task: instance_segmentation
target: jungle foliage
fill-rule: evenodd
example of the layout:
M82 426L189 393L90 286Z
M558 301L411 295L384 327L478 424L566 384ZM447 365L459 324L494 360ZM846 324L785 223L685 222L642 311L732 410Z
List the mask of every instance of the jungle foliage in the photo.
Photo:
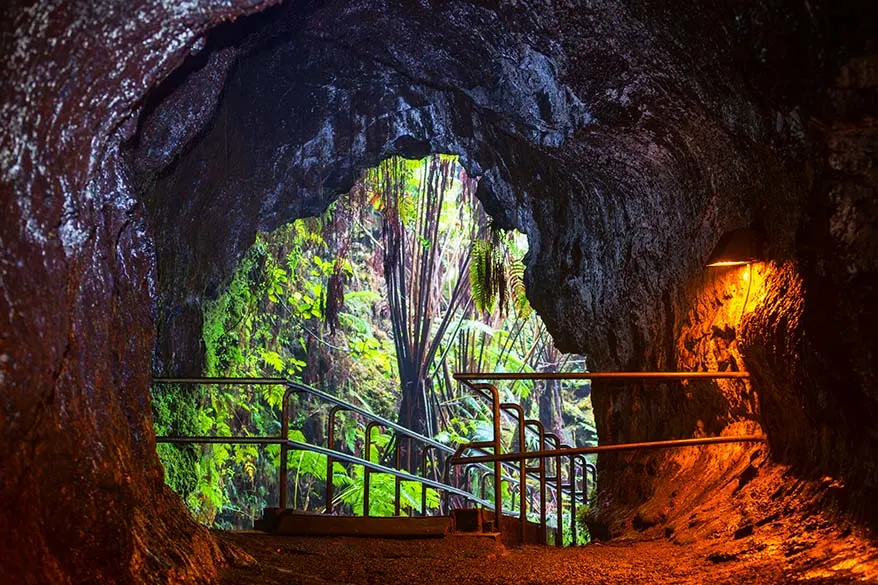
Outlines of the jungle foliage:
M205 376L242 377L281 377L306 383L450 445L492 437L486 405L453 382L454 371L575 371L584 368L583 357L559 355L537 314L531 310L524 293L522 258L527 246L524 236L493 229L475 196L475 180L467 176L454 157L438 154L419 161L391 158L365 173L354 189L319 217L296 221L270 233L260 233L224 290L204 307ZM266 506L277 505L279 448L251 445L159 446L168 484L180 494L198 520L216 527L249 527ZM153 400L157 434L279 436L283 386L201 386L197 387L155 386ZM521 382L504 387L505 399L521 403L527 414L579 445L595 440L588 385L552 385ZM326 456L299 450L289 454L290 505L302 510L318 510L325 506ZM291 398L291 439L325 446L325 407L314 400L296 395ZM353 514L363 514L363 468L334 463L335 508ZM342 412L334 431L335 448L362 456L366 421ZM370 513L389 516L393 511L394 477L372 473ZM371 460L391 464L396 442L393 435L374 428ZM403 482L401 493L403 514L421 509L421 485ZM439 493L427 489L427 508L438 509ZM403 466L415 469L421 463L413 452ZM503 427L504 441L510 442L516 429ZM504 481L504 496L511 505L513 494Z

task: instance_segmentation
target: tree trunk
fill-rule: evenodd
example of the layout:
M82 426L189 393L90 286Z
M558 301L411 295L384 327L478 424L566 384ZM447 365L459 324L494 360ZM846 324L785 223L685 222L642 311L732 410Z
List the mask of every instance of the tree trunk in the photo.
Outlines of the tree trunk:
M397 423L419 434L426 434L427 429L426 420L426 406L424 400L424 380L416 379L404 381L402 385L402 398ZM405 470L415 474L419 473L420 459L420 451L423 445L397 436L398 446L401 450L401 465Z
M567 442L567 437L565 436L562 409L561 384L561 380L546 380L541 390L539 400L539 407L540 421L544 426L547 433L553 433L560 438L562 442Z

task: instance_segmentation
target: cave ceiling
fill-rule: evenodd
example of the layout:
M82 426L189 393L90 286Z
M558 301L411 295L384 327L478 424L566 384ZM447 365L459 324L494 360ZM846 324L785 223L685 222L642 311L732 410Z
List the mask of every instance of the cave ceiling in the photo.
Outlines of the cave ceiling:
M797 22L793 15L757 8L735 19L738 30L715 31L707 23L724 16L721 10L681 16L672 36L653 22L659 15L609 3L593 7L548 5L539 11L512 3L496 7L467 2L289 3L214 31L146 106L132 150L133 166L156 219L161 296L173 316L195 312L190 286L209 294L219 287L256 231L322 211L333 198L349 189L360 170L393 153L415 156L437 151L460 154L469 173L480 177L479 195L498 224L527 232L532 250L528 280L533 300L562 349L586 352L598 363L625 365L644 358L640 349L674 290L699 269L720 231L757 223L795 223L796 200L804 197L804 182L786 172L790 154L802 154L805 139L801 107L783 101L804 80L767 78L763 89L740 77L747 40L761 44L765 70L790 57L773 54L772 39L748 28L764 17L780 28ZM182 348L197 318L193 317L160 329ZM781 254L791 246L791 230L777 230L772 249ZM638 306L633 327L622 305ZM765 176L777 178L770 196L765 193ZM674 50L683 37L691 45L688 51ZM804 60L819 58L807 51L797 57ZM762 102L777 100L768 111Z

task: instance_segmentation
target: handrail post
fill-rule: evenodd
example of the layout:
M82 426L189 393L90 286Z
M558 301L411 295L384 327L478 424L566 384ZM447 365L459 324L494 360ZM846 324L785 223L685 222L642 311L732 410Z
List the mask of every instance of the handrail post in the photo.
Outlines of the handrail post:
M329 515L333 514L333 469L334 459L331 455L327 455L326 494L325 513ZM337 404L330 409L327 422L327 448L334 451L334 427L336 413L345 408Z
M526 543L527 525L527 519L526 515L527 507L526 494L527 468L526 459L519 461L519 510L521 541L522 545ZM523 409L519 404L511 403L502 403L499 408L514 412L518 420L518 448L520 453L526 452L526 440L525 415Z
M584 477L589 469L592 476L592 484L596 490L597 488L597 475L596 466L590 463L583 456L584 468L583 475ZM587 503L590 500L588 492L586 490L585 498Z
M409 452L411 452L412 446L412 438L407 436L401 435L397 432L396 436L395 463L396 469L400 469L401 465L401 440L409 440ZM394 515L399 517L401 510L401 480L399 476L395 476L395 492Z
M286 443L289 439L289 400L293 394L301 393L301 390L292 386L286 379L278 384L283 384L286 388L282 399L281 412L281 436L283 440L281 444L281 457L279 475L279 508L284 511L288 506L288 453L289 449Z
M426 444L421 451L421 469L422 477L427 478L428 469L427 468L427 455L429 452L434 474L434 479L438 480L440 474L444 476L444 469L447 468L447 458L442 458L441 452L437 457L437 446ZM427 490L428 488L426 484L422 482L422 493L421 512L422 516L427 516L426 509Z
M477 385L480 389L491 391L491 395L494 439L493 444L494 452L499 455L502 449L500 400L498 388L491 384L481 384ZM494 466L494 493L495 515L495 527L497 532L502 532L502 464L498 462Z
M465 491L475 494L477 488L473 489L471 471L479 466L473 464L469 464L464 467L464 487Z
M286 442L289 438L289 398L292 392L291 388L287 387L283 395L281 411L281 434L283 441L280 446L279 492L279 507L281 511L286 510L288 506L288 450Z
M546 464L544 458L540 458L538 467L535 469L539 472L540 516L540 522L543 544L547 544L547 519L546 502L547 496L546 479ZM540 421L532 419L526 419L525 425L535 428L538 435L539 449L544 449L545 445L545 431L544 427Z
M447 476L447 469L450 467L448 463L448 454L439 452L437 456L439 460L438 467L434 474L434 478L437 482L441 478L443 479L443 483L448 483L448 481L444 481ZM448 513L447 506L445 506L445 500L440 496L439 503L439 515L445 515Z
M449 456L446 453L445 466L443 470L443 477L448 479L444 483L458 487L460 486L461 475L461 471L459 467L450 465ZM450 497L451 497L450 493L446 491L444 500L445 507L443 511L444 514L450 514ZM453 484L451 476L453 472Z
M536 491L532 488L530 488L529 503L529 508L533 509L535 506L534 500Z
M421 450L421 471L422 477L427 478L427 454L433 447L429 445L424 445ZM421 517L427 517L426 510L427 488L426 483L421 483ZM434 466L435 468L435 458L433 458Z
M560 455L556 455L554 459L555 463L555 474L554 478L555 484L556 514L555 547L563 547L563 513L562 472L561 459ZM560 438L556 435L552 433L546 433L545 438L553 443L556 450L561 448Z
M481 498L482 495L482 491L481 487L482 483L481 478L482 477L481 473L477 470L476 466L473 466L473 469L476 469L474 476L471 473L468 483L467 491L471 493L476 498ZM473 500L474 503L477 503L476 500ZM472 472L471 468L470 472Z
M479 496L480 494L481 499L486 500L486 485L487 487L486 479L492 474L492 470L488 470L481 473L479 481L480 491ZM496 492L496 486L495 489Z
M370 517L370 489L371 469L365 466L364 471L364 483L363 502L364 502L363 517ZM370 421L366 426L365 430L364 451L366 460L370 461L372 437L372 430L381 424L375 421Z
M570 502L571 542L572 546L577 546L576 506L576 477L575 456L568 456L568 478L570 489Z
M573 545L578 545L578 527L576 515L577 499L577 483L576 464L581 458L584 463L584 458L581 456L571 455L569 458L569 475L571 499L571 530ZM584 479L585 471L584 465L580 467ZM587 504L583 490L583 505Z
M581 492L583 505L588 506L589 503L588 498L588 492L587 461L584 455L574 455L573 457L579 462L581 477L580 483L581 487Z
M450 507L450 493L444 490L440 497L440 514L448 514ZM451 470L452 466L448 464L447 458L446 458L444 467L442 471L443 484L451 485ZM455 466L454 471L456 481L458 478L458 470ZM456 486L460 484L455 481Z
M489 443L495 455L499 455L502 451L502 442L500 422L501 417L499 392L496 386L484 383L474 384L470 382L464 382L465 385L476 391L481 391L486 390L490 391L492 415L493 440ZM494 491L495 523L497 531L501 533L502 511L502 463L494 465ZM469 447L474 447L478 444L470 444Z

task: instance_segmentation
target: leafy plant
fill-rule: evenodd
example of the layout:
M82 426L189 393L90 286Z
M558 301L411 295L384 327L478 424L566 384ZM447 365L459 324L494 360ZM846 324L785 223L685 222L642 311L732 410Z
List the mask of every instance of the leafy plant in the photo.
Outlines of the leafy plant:
M454 157L435 155L419 161L392 158L366 173L348 196L335 203L320 217L301 220L258 236L222 292L203 306L204 375L220 377L279 377L302 381L452 445L494 438L486 404L452 381L453 371L522 371L582 367L554 351L549 334L524 297L522 257L527 249L523 235L491 230L474 194L475 180L467 176ZM167 483L180 493L199 521L219 527L249 528L264 506L277 505L280 447L248 445L159 446L159 453L165 466ZM152 390L157 434L279 436L285 386L205 385L201 386L157 386ZM525 381L504 387L504 399L520 401L528 417L564 419L575 429L570 436L578 441L593 439L590 401L580 386L548 387ZM325 505L326 457L307 450L288 453L290 504L302 510L319 510ZM290 439L325 445L325 408L315 401L294 394L290 403ZM337 509L349 514L362 514L364 469L336 462L332 471ZM366 420L345 413L339 416L334 433L336 449L362 455ZM386 474L371 474L371 514L392 515L396 479ZM393 434L375 430L371 459L390 465L398 445ZM401 482L401 506L404 513L420 513L422 484ZM504 421L501 439L509 445L517 430ZM428 488L427 509L436 511L440 494ZM419 455L402 457L412 471L420 470ZM542 400L548 391L563 394L564 400ZM503 499L511 506L513 493L503 484Z

